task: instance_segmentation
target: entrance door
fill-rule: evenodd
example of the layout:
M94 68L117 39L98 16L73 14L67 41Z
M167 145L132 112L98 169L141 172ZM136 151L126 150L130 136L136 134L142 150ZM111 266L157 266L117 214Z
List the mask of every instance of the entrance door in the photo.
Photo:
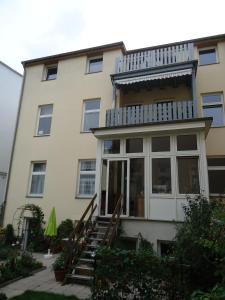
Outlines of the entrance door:
M121 194L123 197L122 201L123 203L123 208L122 215L127 215L127 204L128 186L127 182L128 166L128 160L126 159L116 160L111 159L107 160L103 160L102 171L102 181L101 204L101 215L112 215L114 211L117 202Z
M123 195L123 209L122 214L123 216L144 217L144 158L130 158L124 159L104 159L102 163L101 190L101 200L100 215L112 215L114 211L115 207L120 195Z

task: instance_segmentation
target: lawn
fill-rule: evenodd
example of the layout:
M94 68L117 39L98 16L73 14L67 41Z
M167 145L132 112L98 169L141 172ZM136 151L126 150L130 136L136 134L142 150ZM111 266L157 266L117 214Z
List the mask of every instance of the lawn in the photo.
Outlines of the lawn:
M31 291L27 291L21 295L10 298L10 300L79 300L77 297L73 296L67 296L51 293L41 292Z

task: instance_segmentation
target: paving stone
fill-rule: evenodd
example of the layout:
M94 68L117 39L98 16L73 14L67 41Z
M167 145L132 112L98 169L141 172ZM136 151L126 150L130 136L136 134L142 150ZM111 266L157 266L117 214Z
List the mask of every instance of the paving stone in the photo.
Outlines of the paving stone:
M91 294L90 288L88 287L76 284L70 284L62 286L61 283L56 282L54 277L54 273L52 270L52 264L57 256L55 255L49 259L45 259L43 254L34 253L34 257L41 262L47 267L47 269L37 273L32 276L25 278L8 285L0 290L0 292L5 293L9 298L23 293L27 290L43 291L50 292L67 295L74 295L81 299L87 299Z

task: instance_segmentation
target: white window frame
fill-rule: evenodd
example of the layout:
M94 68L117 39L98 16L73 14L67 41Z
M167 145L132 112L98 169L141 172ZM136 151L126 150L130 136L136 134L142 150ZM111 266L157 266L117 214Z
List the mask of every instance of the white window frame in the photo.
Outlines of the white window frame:
M213 65L219 63L218 53L217 46L208 46L210 47L199 48L198 51L198 58L199 66L206 66ZM200 64L200 52L203 51L208 50L212 50L210 49L215 49L216 61L215 63L209 64Z
M28 196L31 197L36 198L34 197L41 198L42 198L44 194L44 187L43 189L43 193L39 194L37 194L31 193L31 187L32 179L33 175L44 175L44 185L45 183L46 172L47 166L47 161L32 161L31 164L30 168L30 172L29 185ZM36 164L37 164L40 163L45 164L45 171L37 171L39 172L35 171L35 172L33 171L35 163Z
M50 133L46 134L40 134L38 131L39 127L40 119L45 118L51 118L51 124L52 122L53 110L53 104L49 103L51 104L47 104L41 105L38 107L38 116L36 128L36 132L35 135L38 136L50 136L51 132L51 128L52 124L51 125L50 128ZM52 106L52 112L51 114L41 115L41 109L46 106Z
M217 166L208 166L208 171L213 170L211 171L216 171L225 170L225 166L221 166L219 165ZM210 193L210 190L209 192L211 196L220 196L222 195L223 197L225 194L214 193ZM208 157L209 159L214 157ZM215 156L214 158L216 158Z
M80 159L78 162L78 174L77 187L76 198L84 198L88 199L93 197L95 193L95 190L93 194L80 194L80 176L83 175L95 175L95 185L96 183L96 159L90 158L92 159ZM82 171L81 168L81 162L85 162L83 161L95 161L95 171Z
M99 113L98 128L99 126L100 117L101 103L101 99L99 98L94 98L92 99L85 99L83 102L83 107L82 124L82 128L81 132L85 133L89 133L92 131L90 130L84 130L84 125L85 115L88 114L95 113ZM99 109L95 109L89 110L86 111L85 104L89 101L99 101Z
M216 126L212 124L211 127L216 128L223 127L225 124L225 115L224 104L224 100L223 93L221 92L217 92L213 93L209 93L201 94L202 102L202 113L204 117L204 108L207 108L222 107L223 115L223 124L219 125L221 126ZM204 103L203 102L203 97L205 96L209 96L212 95L219 95L221 100L220 102Z
M44 67L43 77L43 81L50 81L55 80L57 79L58 71L58 63L54 64L46 65ZM56 74L56 78L52 79L49 79L47 78L48 70L53 68L56 68L57 70Z
M92 57L88 57L87 60L86 73L88 74L92 74L99 73L103 71L103 55L99 55L99 56ZM93 72L90 71L90 65L92 60L96 60L97 59L101 59L102 61L102 66L101 70Z

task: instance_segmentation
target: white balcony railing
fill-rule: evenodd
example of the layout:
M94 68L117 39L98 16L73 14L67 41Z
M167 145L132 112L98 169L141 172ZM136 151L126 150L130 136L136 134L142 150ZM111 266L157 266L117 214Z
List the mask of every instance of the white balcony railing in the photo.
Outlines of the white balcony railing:
M136 52L129 54L123 56L117 59L116 66L116 73L120 73L134 71L168 65L177 63L186 62L190 61L194 59L194 52L193 43L184 43L177 45L159 48L157 49L144 51Z
M127 125L135 125L149 123L168 121L182 120L191 119L196 117L196 113L195 102L191 100L185 101L175 101L145 105L138 106L124 107L113 109L107 110L106 115L106 127L113 127Z

